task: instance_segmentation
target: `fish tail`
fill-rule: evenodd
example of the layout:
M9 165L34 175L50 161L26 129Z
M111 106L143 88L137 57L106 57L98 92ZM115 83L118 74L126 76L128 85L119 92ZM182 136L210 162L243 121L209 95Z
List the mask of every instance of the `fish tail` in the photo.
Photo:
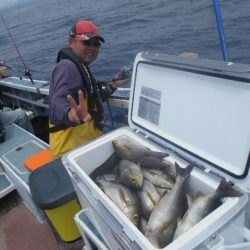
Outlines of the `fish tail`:
M176 174L184 177L188 177L190 174L193 168L193 165L190 164L185 168L180 167L178 163L176 162L175 161Z
M243 193L235 189L227 182L225 178L223 178L220 183L217 189L216 188L216 193L218 197L238 197L243 195Z

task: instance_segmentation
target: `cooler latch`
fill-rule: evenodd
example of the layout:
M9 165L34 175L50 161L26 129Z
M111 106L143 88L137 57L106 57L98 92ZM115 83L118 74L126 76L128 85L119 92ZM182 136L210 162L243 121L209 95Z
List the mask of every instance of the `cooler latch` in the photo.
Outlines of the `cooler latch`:
M135 129L134 132L139 135L139 136L144 138L150 140L150 135L146 134L140 130L139 129Z

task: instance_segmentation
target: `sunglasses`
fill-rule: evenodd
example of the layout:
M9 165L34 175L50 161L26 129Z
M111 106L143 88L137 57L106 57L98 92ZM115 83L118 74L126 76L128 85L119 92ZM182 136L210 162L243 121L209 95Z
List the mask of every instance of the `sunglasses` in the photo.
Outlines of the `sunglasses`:
M91 40L81 41L85 46L94 46L92 47L100 48L101 46L101 42L100 44L99 40L93 40L89 39Z

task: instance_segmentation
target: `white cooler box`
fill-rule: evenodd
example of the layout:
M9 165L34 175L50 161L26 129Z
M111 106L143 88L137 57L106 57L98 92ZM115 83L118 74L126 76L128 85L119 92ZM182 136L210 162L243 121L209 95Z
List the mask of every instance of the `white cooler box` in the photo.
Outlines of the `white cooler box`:
M63 157L63 162L71 177L82 207L87 208L91 215L91 221L110 249L157 249L147 239L112 202L93 181L89 176L91 172L107 160L114 151L111 141L127 137L155 151L163 151L170 154L169 158L173 165L176 160L182 167L191 162L194 166L185 188L191 193L201 191L205 193L209 193L216 189L223 177L244 193L241 197L229 198L223 198L221 205L188 231L163 249L250 249L249 236L249 220L247 210L249 208L248 197L250 182L248 173L250 161L249 151L250 147L250 81L249 66L237 64L196 59L192 59L163 55L153 55L146 53L141 53L136 56L133 71L129 112L129 127L122 128L106 134L94 141L70 152Z

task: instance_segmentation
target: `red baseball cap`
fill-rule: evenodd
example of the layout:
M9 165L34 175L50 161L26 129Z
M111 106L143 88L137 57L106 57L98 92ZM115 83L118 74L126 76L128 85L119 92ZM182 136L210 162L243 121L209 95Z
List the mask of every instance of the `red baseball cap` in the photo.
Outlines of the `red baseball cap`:
M77 37L78 39L83 41L88 40L94 37L98 38L100 41L105 42L104 38L100 36L100 34L99 30L95 24L89 21L78 21L70 30L70 37Z

